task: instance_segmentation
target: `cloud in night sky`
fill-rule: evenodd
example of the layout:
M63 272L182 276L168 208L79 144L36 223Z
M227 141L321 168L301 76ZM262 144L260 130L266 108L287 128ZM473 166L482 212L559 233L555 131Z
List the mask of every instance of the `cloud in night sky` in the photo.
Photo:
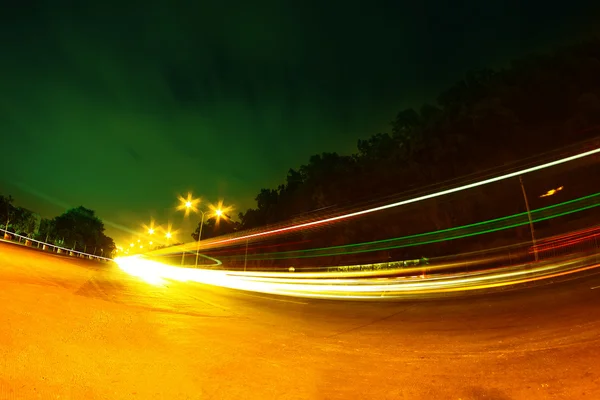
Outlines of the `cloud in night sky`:
M468 69L486 66L500 66L521 55L579 37L592 29L600 7L569 2L555 6L547 2L463 2L459 5L438 1L412 2L385 1L303 2L139 1L102 1L92 5L75 2L21 2L11 5L0 18L2 41L0 128L5 166L0 174L0 192L12 193L20 203L48 216L64 211L64 205L82 205L96 210L103 219L132 228L149 219L151 214L165 221L179 193L190 191L214 201L222 197L243 209L253 205L252 199L261 187L271 187L283 181L288 168L300 166L310 155L325 151L354 152L356 140L385 129L398 110L433 100L438 92L454 82ZM112 225L107 232L118 239L122 234Z

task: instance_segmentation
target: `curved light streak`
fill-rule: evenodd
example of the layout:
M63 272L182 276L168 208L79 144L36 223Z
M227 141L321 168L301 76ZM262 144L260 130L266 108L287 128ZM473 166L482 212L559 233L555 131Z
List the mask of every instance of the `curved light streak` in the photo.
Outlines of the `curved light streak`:
M219 266L223 264L221 260L218 259L204 254L200 254L200 256L215 262L214 264L209 264L212 266ZM195 256L196 253L194 252L189 254L193 254ZM206 267L206 263L201 265L205 265Z
M169 280L184 282L195 282L232 289L269 294L297 297L344 300L392 299L421 298L428 296L458 292L466 292L512 286L554 278L599 268L596 254L589 254L575 258L562 258L533 264L527 263L491 270L434 276L433 278L418 278L392 277L387 279L366 277L353 279L347 277L345 273L328 273L340 279L314 280L293 279L293 272L282 278L268 277L259 277L241 273L230 273L232 271L192 269L168 266L157 262L135 257L120 258L115 261L122 270L151 284L162 285Z
M314 249L309 249L253 255L247 259L254 260L288 259L321 257L356 254L368 252L389 250L442 242L480 235L509 229L530 224L527 218L528 212L508 216L447 229L376 241L351 244ZM597 199L594 203L577 208L567 210L550 215L536 216L532 218L532 222L539 222L579 212L600 206ZM424 239L449 232L453 232L451 236L446 236L427 240L415 241L409 243L392 245L384 247L342 251L335 252L331 250L340 250L362 246L369 246L411 239ZM599 193L531 211L531 214L536 214L580 201L591 199L600 195ZM330 253L304 255L301 253L312 253L327 251ZM510 223L510 219L516 220L520 217L526 218L522 221ZM493 226L494 223L507 221L506 225ZM470 228L477 228L471 232L459 233Z
M442 242L496 232L529 224L527 217L528 213L524 212L511 215L451 228L380 240L319 248L255 254L248 256L249 260L257 261L262 260L311 258L357 254L369 252L383 251ZM600 192L548 206L539 208L531 211L533 222L539 222L586 210L600 206ZM172 251L172 249L163 249L158 251L146 253L153 256L164 255L166 251ZM221 260L236 259L240 257L239 255L220 256ZM391 245L383 247L379 246L386 243ZM578 208L564 208L570 205ZM215 260L219 266L222 261ZM552 214L547 212L555 210ZM402 241L410 241L403 244Z
M255 233L245 235L237 237L213 241L209 244L221 244L287 232L320 225L341 220L372 213L413 203L446 195L466 190L530 173L562 164L596 154L600 153L600 148L592 150L536 166L524 169L492 178L446 190L392 203L364 210L358 211L324 219Z

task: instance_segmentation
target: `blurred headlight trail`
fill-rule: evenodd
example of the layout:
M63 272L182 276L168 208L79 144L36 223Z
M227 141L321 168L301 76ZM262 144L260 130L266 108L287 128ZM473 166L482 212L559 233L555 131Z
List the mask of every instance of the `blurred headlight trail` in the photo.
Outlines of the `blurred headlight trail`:
M364 253L389 250L442 242L491 233L530 224L528 213L523 212L507 216L455 227L434 231L420 233L406 236L380 240L319 248L314 248L276 252L267 252L249 255L246 259L254 261L265 260L311 258ZM531 210L532 221L535 223L579 212L600 206L600 192L541 208ZM177 248L167 248L145 254L155 256L177 254L174 250L182 251ZM240 254L220 256L220 260L201 254L201 256L212 260L218 265L231 259L236 259Z
M528 213L524 212L508 216L461 226L430 232L421 233L407 236L382 240L321 248L259 254L250 256L250 260L292 259L321 257L362 253L403 248L442 242L480 235L510 229L529 224ZM531 211L532 221L535 223L579 212L600 206L600 192L557 204L537 209Z
M191 269L170 266L136 256L115 259L122 270L151 284L162 285L169 280L185 282L195 282L227 288L269 294L298 297L342 300L395 299L423 298L446 293L492 289L555 278L600 267L597 260L597 253L574 258L551 260L535 264L530 263L484 271L437 276L422 279L414 278L393 277L384 279L366 276L361 278L354 278L346 272L321 273L329 279L301 278L292 273L271 273L267 276L254 273L246 273L234 271Z
M546 163L480 181L449 189L384 205L354 212L323 219L275 229L219 240L215 240L212 244L222 244L264 236L282 233L334 222L341 220L359 216L426 200L462 191L516 177L559 165L596 154L600 153L600 147L592 150Z
M255 232L222 238L208 239L202 243L203 248L218 246L244 241L301 230L314 227L334 223L343 220L398 207L463 191L531 173L537 171L542 170L600 153L600 148L591 150L553 161L490 178L456 187L403 200L370 208L310 221L287 226L275 227ZM168 251L194 251L197 243L190 243L173 247Z

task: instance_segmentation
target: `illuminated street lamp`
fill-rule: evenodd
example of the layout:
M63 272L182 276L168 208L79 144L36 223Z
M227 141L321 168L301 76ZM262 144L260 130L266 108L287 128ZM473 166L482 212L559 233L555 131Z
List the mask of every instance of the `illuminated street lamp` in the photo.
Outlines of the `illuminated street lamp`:
M180 196L179 199L181 203L177 210L185 210L186 217L189 214L190 210L201 214L201 219L199 227L199 231L197 243L197 250L196 255L195 266L197 269L198 264L200 245L201 238L203 225L206 215L212 216L216 216L219 220L225 213L222 207L222 203L221 201L217 207L209 206L209 210L199 210L196 206L200 201L200 199L193 199L190 193L186 199ZM184 262L185 252L182 252L182 266Z
M219 218L223 215L223 211L220 208L213 210L207 210L203 211L201 210L197 211L200 212L202 217L201 216L201 221L199 227L199 231L197 243L197 248L195 266L197 269L198 265L198 264L200 245L202 230L204 222L205 216L207 214L211 215L210 214L212 211L212 214L218 218Z
M155 226L155 222L154 219L151 218L150 223L149 225L143 224L141 226L144 230L145 233L150 236L156 234L162 228L159 226Z
M187 217L191 211L197 212L198 210L196 206L200 201L200 199L193 199L191 193L188 193L187 199L181 196L178 196L179 201L180 199L180 204L177 208L177 210L184 210L185 212L185 217Z

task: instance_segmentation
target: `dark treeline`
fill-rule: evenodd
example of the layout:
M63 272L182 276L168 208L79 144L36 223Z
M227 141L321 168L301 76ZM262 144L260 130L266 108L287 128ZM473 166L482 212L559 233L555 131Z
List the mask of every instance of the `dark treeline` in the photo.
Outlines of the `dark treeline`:
M256 207L239 214L240 225L213 234L225 234L237 230L260 228L285 221L303 221L317 210L336 210L354 204L362 204L463 176L482 172L490 168L509 167L510 163L594 137L600 124L600 40L592 39L586 42L560 49L551 54L535 55L512 62L510 67L497 71L486 69L467 73L464 78L438 96L436 104L425 104L419 108L400 111L392 122L389 132L375 134L367 139L358 141L356 154L347 156L329 152L312 156L307 164L288 171L286 181L274 189L262 189L256 197ZM475 189L481 203L494 202L494 213L482 206L458 207L448 198L424 202L404 210L401 218L393 211L360 219L354 223L343 223L321 231L304 233L303 238L310 238L311 246L344 244L451 227L462 221L473 222L504 214L524 211L522 203L506 200L503 186ZM520 194L518 183L512 182L514 193Z
M391 132L376 134L365 140L359 140L357 153L349 156L327 153L312 156L307 164L297 169L290 169L285 183L274 189L262 189L256 198L257 207L239 214L242 229L255 228L285 220L309 211L362 199L367 192L371 196L382 196L403 191L410 186L423 186L557 148L585 138L584 129L600 125L600 40L593 41L561 50L552 55L534 56L513 62L511 68L498 71L486 70L470 72L466 77L448 90L438 96L437 105L425 104L419 110L409 109L399 112L391 125Z
M237 221L232 220L231 215L225 215L221 218L211 217L204 223L202 233L202 240L209 238L215 237L228 234L233 233L241 229L241 224ZM191 235L194 240L197 241L199 234L199 223L195 230Z
M116 247L113 239L104 234L105 228L103 222L96 216L94 211L81 206L68 210L64 213L52 219L43 218L30 210L14 205L14 199L10 196L0 196L0 226L11 233L64 247L78 251L84 251L88 253L110 257Z

